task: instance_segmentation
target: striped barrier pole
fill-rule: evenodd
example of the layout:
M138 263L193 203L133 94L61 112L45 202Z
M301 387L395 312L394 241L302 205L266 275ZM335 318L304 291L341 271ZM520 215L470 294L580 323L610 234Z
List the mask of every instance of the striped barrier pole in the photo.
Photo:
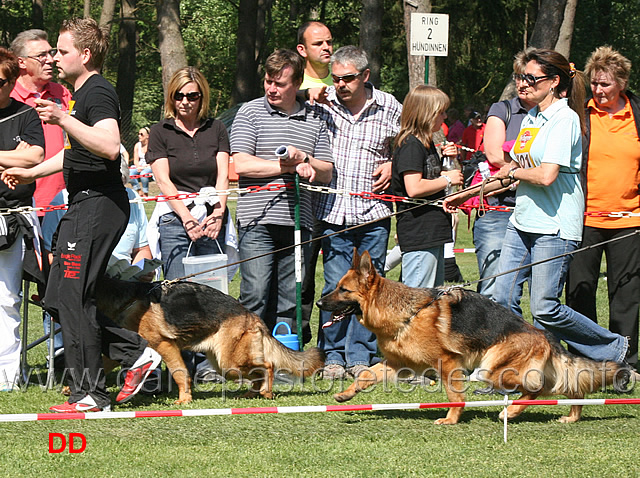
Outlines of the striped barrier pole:
M599 405L640 405L640 398L623 398L621 399L571 399L549 400L496 400L461 402L437 403L403 403L381 404L357 404L337 405L260 407L212 409L158 410L127 411L119 412L63 413L0 414L0 422L21 422L59 420L92 419L147 418L172 417L186 417L232 415L275 414L306 413L331 412L399 410L422 409L451 408L503 407L511 405L546 406Z

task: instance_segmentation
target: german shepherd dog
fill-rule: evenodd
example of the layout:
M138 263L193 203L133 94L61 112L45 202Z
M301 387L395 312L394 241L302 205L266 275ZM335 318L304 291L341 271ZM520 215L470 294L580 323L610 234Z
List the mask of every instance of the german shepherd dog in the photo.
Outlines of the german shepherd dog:
M361 258L355 250L352 267L338 283L336 290L322 297L317 304L319 308L334 313L328 325L352 314L356 315L361 324L377 335L378 346L386 360L364 372L343 392L333 395L338 402L350 400L360 391L381 381L385 375L392 379L398 371L410 369L418 376L437 369L450 402L464 402L464 390L459 386L465 382L463 372L480 368L480 380L494 387L522 392L522 400L532 400L539 396L562 394L574 400L607 385L611 385L623 392L631 379L638 376L627 365L611 361L601 363L573 355L566 351L552 334L534 327L503 307L475 292L459 288L443 289L427 289L413 288L381 277L373 267L369 254L365 251ZM462 413L462 408L450 408L445 418L438 419L435 424L456 424ZM559 418L562 423L576 422L580 418L582 406L572 405L569 415ZM527 405L511 405L506 410L508 419L517 417Z
M179 398L176 403L188 403L192 401L191 380L180 352L184 349L205 353L210 363L227 378L244 378L251 381L251 386L245 397L255 397L259 394L266 398L273 398L272 388L275 370L282 369L296 376L310 376L324 365L324 355L319 349L313 348L303 352L293 351L274 338L261 318L248 310L233 298L216 289L196 283L183 281L167 285L159 283L129 282L106 277L99 282L96 291L97 308L105 315L119 325L139 333L162 357L179 388Z

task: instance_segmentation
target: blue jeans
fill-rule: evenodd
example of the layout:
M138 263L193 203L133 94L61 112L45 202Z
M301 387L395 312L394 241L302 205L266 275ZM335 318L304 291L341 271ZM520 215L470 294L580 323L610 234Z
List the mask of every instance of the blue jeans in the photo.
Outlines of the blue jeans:
M498 303L521 315L520 302L524 281L530 278L530 306L532 315L536 321L560 340L564 341L578 353L597 361L610 360L621 362L625 359L628 346L626 338L605 329L583 315L578 313L560 301L571 257L567 255L543 263L498 277L495 286L495 296ZM518 230L510 223L507 228L500 260L500 271L506 271L572 251L577 248L577 241L565 240L556 235L526 233Z
M480 279L497 274L499 270L499 260L507 226L511 215L511 211L488 211L482 216L477 215L473 227L473 239L476 251L476 255ZM495 285L496 279L482 280L477 284L477 292L491 299L495 300Z
M239 228L239 256L241 260L256 258L240 264L241 281L240 286L240 303L263 319L271 332L278 322L284 321L289 324L293 332L296 330L296 294L295 257L293 248L275 254L271 252L294 244L294 228L290 226L256 224ZM310 250L310 244L302 246L302 275L303 281ZM300 234L302 243L310 239L311 231L303 229Z
M130 183L135 191L140 191L140 182L142 185L142 191L147 195L149 191L149 184L151 177L142 177L140 178L130 178ZM152 172L151 166L147 166L140 172L137 171L137 168L134 167L130 168L130 175L147 174L153 173Z
M64 346L62 337L61 326L57 323L53 321L55 334L54 335L54 353L63 348ZM50 335L50 321L51 317L49 313L43 310L43 329L44 333L48 338ZM49 350L49 338L46 342L47 346L47 355Z
M180 278L185 276L184 266L182 260L189 252L189 256L195 256L211 254L219 254L225 252L225 246L224 241L226 225L223 225L218 237L218 241L203 237L198 240L189 248L191 241L179 217L174 213L169 213L161 216L159 221L160 247L162 258L164 262L163 271L164 275L164 279L169 280Z
M443 285L445 273L444 254L444 245L441 245L423 250L406 252L402 254L402 280L404 284L411 287L426 288L431 288Z
M354 246L360 255L367 250L371 257L373 265L379 273L383 274L390 227L390 218L346 232L322 239L322 245L325 283L322 294L323 296L335 289L339 281L351 267ZM319 331L318 346L326 353L326 365L335 364L350 367L357 365L372 365L377 351L377 344L375 335L360 324L354 314L352 316ZM343 230L347 227L324 223L323 235ZM331 312L320 311L320 324L325 323L331 319Z

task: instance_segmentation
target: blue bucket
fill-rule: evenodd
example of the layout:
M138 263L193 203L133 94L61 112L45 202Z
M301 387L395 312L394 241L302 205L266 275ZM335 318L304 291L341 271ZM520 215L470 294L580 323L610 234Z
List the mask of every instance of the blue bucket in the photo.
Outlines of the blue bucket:
M288 323L284 322L280 322L275 325L273 332L273 336L280 342L287 347L293 350L299 350L299 343L297 334L292 334L291 329ZM286 328L288 333L284 334L276 334L277 330L283 324Z

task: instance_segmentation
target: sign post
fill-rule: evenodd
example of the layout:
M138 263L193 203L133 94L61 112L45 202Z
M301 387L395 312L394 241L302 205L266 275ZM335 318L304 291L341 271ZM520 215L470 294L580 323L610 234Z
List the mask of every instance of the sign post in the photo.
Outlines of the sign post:
M448 56L449 14L411 13L411 20L410 43L410 55L425 56L425 84L429 84L429 56Z

